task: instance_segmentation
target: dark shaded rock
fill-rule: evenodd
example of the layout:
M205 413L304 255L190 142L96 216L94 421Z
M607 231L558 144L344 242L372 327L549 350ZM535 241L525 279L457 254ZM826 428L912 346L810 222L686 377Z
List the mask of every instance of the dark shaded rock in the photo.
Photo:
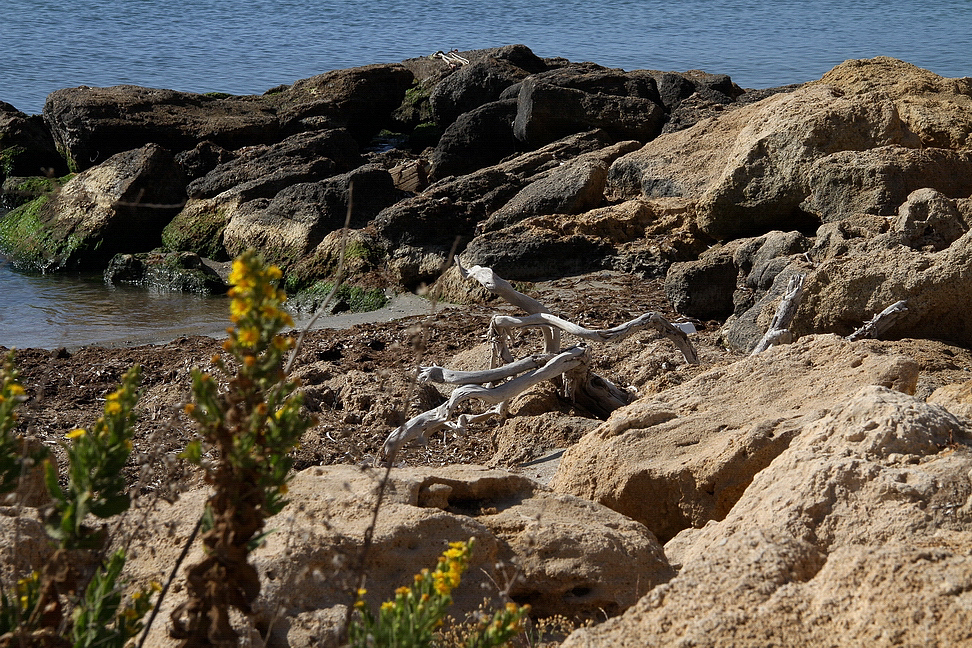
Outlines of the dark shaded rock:
M29 116L7 103L0 101L0 179L11 176L62 176L68 172L67 164L57 151L53 137L40 116Z
M504 89L528 76L528 72L505 61L489 58L483 59L463 66L440 82L430 94L429 100L433 119L442 128L451 124L462 114L497 100Z
M539 281L602 269L602 260L612 249L609 244L596 238L582 235L565 235L555 232L534 228L524 222L502 230L481 234L471 241L461 256L463 266L481 265L490 267L498 274L511 281Z
M267 261L279 265L286 271L314 249L328 233L343 227L351 200L351 228L361 228L373 219L381 210L394 204L407 195L396 188L388 171L376 165L366 165L351 172L313 183L301 183L283 189L271 199L254 200L243 204L230 218L223 233L223 243L230 255L234 256L251 247L259 248Z
M618 69L611 69L592 63L567 63L569 64L530 76L534 82L565 88L571 88L594 94L604 94L623 97L635 97L645 99L658 104L662 103L653 73L645 70L637 70L628 72ZM522 84L504 90L503 96L518 96Z
M495 163L515 152L516 142L513 136L512 122L517 112L516 100L504 100L486 104L463 114L447 128L440 138L432 157L432 178L441 178L452 175L462 175Z
M733 311L733 301L732 296L735 289L738 271L731 255L725 254L704 255L696 261L673 263L669 269L665 281L665 292L669 301L678 313L703 320L727 318Z
M113 257L104 273L105 282L111 284L123 283L143 286L155 292L187 292L205 294L221 294L227 292L228 286L217 272L205 264L198 255L187 252L165 253L150 252L135 254L118 254Z
M190 150L181 152L174 157L186 177L190 182L204 176L221 164L227 163L236 158L236 154L210 141L203 141Z
M773 276L768 289L754 302L753 306L730 318L723 330L724 338L732 348L746 353L751 352L767 331L778 304L786 292L790 279L797 274L804 274L808 271L807 264L801 264L797 258L792 257L786 260Z
M243 150L233 159L217 166L211 172L189 184L187 192L191 198L210 198L230 190L247 200L259 197L271 197L282 189L295 183L319 180L353 168L360 162L357 143L344 128L297 134L273 145L253 147Z
M537 146L556 140L569 134L594 128L602 128L617 140L635 139L643 142L651 140L660 133L664 120L664 111L659 104L645 98L591 93L576 89L548 84L529 78L521 84L518 99L518 109L514 126L514 135L518 140Z
M207 140L231 151L246 146L275 143L290 135L303 131L345 127L363 144L384 127L392 123L391 113L400 105L413 78L411 72L397 63L333 71L304 80L261 96L213 96L125 85L106 88L79 87L55 91L47 99L43 113L58 148L74 168L82 170L118 152L130 150L153 141L173 151L188 150Z
M582 155L553 169L532 182L519 192L505 205L490 216L480 227L480 231L493 231L530 217L545 214L578 214L598 207L602 202L610 163L619 156L641 147L638 141L627 141L595 152Z
M9 252L16 267L34 271L51 271L63 269L103 269L116 253L147 251L160 245L162 229L181 208L185 200L185 181L170 152L157 145L150 144L141 148L116 155L102 164L76 176L51 197L43 196L11 212L0 221L0 245Z
M499 164L457 178L447 177L430 186L421 194L404 200L382 211L376 219L374 225L377 233L391 249L404 245L450 249L458 236L461 240L459 250L475 236L475 226L508 201L530 181L531 176L556 167L565 161L584 153L606 147L610 142L603 130L571 135L540 149L526 153Z

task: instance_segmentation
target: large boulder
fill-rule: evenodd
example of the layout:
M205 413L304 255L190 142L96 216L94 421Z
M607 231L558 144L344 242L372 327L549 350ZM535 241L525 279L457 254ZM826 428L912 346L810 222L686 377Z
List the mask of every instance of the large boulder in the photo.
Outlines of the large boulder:
M488 57L463 66L440 82L431 93L429 99L433 118L437 124L444 128L452 123L462 114L497 100L504 89L528 76L529 72L504 60Z
M200 142L208 140L230 150L252 145L273 143L298 132L345 126L361 143L365 143L384 126L391 124L391 113L400 105L413 78L412 73L400 64L387 64L333 71L296 82L293 86L274 89L263 96L233 96L197 94L125 85L106 88L81 87L58 90L48 96L44 109L44 119L50 126L55 142L74 169L83 170L118 152L137 148L149 142L157 143L175 152L192 149Z
M718 240L758 234L774 229L809 231L822 222L839 220L861 212L888 215L912 190L930 186L953 198L972 194L965 132L969 130L961 107L971 102L968 80L944 78L891 59L880 58L867 61L849 62L833 70L819 82L775 94L754 104L737 99L728 109L689 128L657 138L642 149L616 160L609 173L608 194L618 198L645 196L684 196L698 199L699 227Z
M835 402L830 414L801 426L789 447L756 476L724 519L684 531L665 545L666 553L680 568L678 576L641 599L627 614L593 628L577 630L562 644L567 648L610 645L707 646L961 645L968 642L971 617L968 592L972 589L972 559L969 555L972 487L968 476L972 461L967 438L972 430L943 408L882 387L866 386Z
M376 231L391 248L406 245L421 247L438 247L448 251L459 236L462 246L474 237L476 225L506 203L536 175L551 169L563 162L581 154L604 148L611 142L603 131L594 130L569 136L536 150L522 154L503 162L457 178L447 177L428 187L421 193L384 210L375 221Z
M438 178L466 174L496 163L516 151L516 143L511 126L517 110L516 100L502 100L488 103L460 115L442 134L431 156L431 177Z
M547 214L579 214L601 206L609 166L617 157L640 147L638 141L627 141L590 153L581 155L544 175L522 189L508 202L482 223L481 231L490 231L498 229L532 216Z
M53 138L40 116L27 116L8 103L0 102L0 181L9 176L61 176L67 173L67 165L57 151Z
M350 205L351 211L350 227L358 229L365 226L383 209L397 202L405 194L395 188L390 174L378 165L365 165L351 172L316 182L295 184L280 191L272 199L254 200L242 204L229 218L222 235L223 244L231 257L253 247L261 250L266 261L281 266L285 271L302 260L331 232L344 226Z
M64 269L104 269L115 254L148 251L160 245L162 230L185 203L185 181L170 152L155 144L148 144L142 148L115 155L99 165L77 175L52 196L43 196L7 214L0 222L0 246L7 250L16 266L33 271L52 271Z
M705 372L688 382L615 411L604 424L565 452L551 488L598 502L643 523L665 543L686 527L702 527L729 514L754 477L784 451L801 429L824 415L863 384L874 384L914 392L917 380L917 365L911 358L871 351L866 343L850 343L833 336L814 336Z
M230 256L222 233L236 212L252 201L262 208L281 191L298 184L319 181L355 168L360 162L357 143L344 128L296 134L272 145L247 147L229 156L223 155L211 145L199 145L192 151L211 159L228 158L188 185L189 200L181 211L166 227L163 233L163 243L168 250L194 252L204 257L224 260ZM187 154L179 156L184 166L197 156Z
M595 128L605 129L615 140L637 140L646 142L660 134L664 119L664 109L654 101L635 96L623 96L586 92L575 88L558 86L529 77L521 84L517 100L517 113L513 127L514 137L535 147L557 140L567 135Z
M216 270L208 265L196 254L189 252L176 252L170 253L149 252L134 254L117 254L110 261L104 273L105 283L136 285L157 293L176 292L187 292L203 294L221 294L226 292L229 287Z
M972 77L945 78L927 70L899 60L883 56L871 59L848 60L829 71L816 83L829 85L846 93L858 94L872 92L882 92L891 97L900 117L910 131L918 135L924 148L967 149L972 147Z
M589 617L619 614L650 589L668 580L673 574L656 539L643 526L605 508L577 498L545 492L527 478L476 466L448 466L435 469L394 469L391 474L365 566L368 578L366 599L374 610L383 601L394 598L396 588L409 584L421 568L431 568L450 542L475 538L476 547L461 585L454 593L451 613L456 619L477 609L484 599L501 604L500 587L509 584L508 596L521 603L530 603L538 614ZM308 618L324 618L328 610L344 610L357 575L356 567L366 529L372 520L374 497L382 472L353 466L331 466L306 469L289 484L289 506L266 525L276 530L252 556L263 586L255 606L257 627L273 627L269 645L286 645L288 634L300 632ZM157 537L152 528L143 540L152 552L137 549L128 566L138 584L157 577L158 564L171 564L201 510L205 493L196 491L152 514L152 523L172 532ZM147 646L169 645L164 623L155 624ZM332 631L344 620L337 613L333 622L317 628L317 640ZM165 600L163 612L180 603L179 584ZM202 554L197 548L188 559L189 563Z

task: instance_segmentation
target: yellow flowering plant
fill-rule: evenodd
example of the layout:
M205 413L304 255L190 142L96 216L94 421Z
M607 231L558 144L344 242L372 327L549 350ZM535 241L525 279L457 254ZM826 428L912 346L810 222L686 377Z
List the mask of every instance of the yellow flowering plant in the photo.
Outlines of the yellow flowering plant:
M377 616L372 612L363 598L365 591L360 589L354 606L358 614L349 627L350 645L354 648L369 648L375 646L394 648L415 648L432 646L443 623L452 600L451 593L459 585L474 546L474 539L467 542L452 542L440 558L435 570L424 569L414 576L412 585L399 587L395 593L395 598L381 604ZM505 645L522 630L522 623L530 608L510 603L473 629L466 638L466 645L472 648L491 648Z
M293 325L290 315L282 309L287 294L276 286L282 276L279 268L265 265L255 253L249 251L234 259L230 276L230 326L223 347L229 359L214 355L212 363L229 381L222 390L212 375L199 369L193 370L192 387L194 402L186 407L186 414L196 422L201 436L188 445L182 456L203 468L206 481L213 487L213 494L208 501L202 540L207 555L202 561L188 568L188 600L172 614L172 634L187 646L207 646L236 639L237 634L230 624L229 610L232 606L247 614L260 589L257 572L247 561L247 555L259 542L265 519L281 511L285 505L286 487L293 461L289 454L314 421L301 411L302 398L296 382L287 379L283 369L285 356L294 344L292 339L279 334L283 327Z
M13 432L18 420L16 409L27 397L24 389L18 381L18 372L14 364L15 354L11 350L4 358L0 370L0 493L7 493L16 488L23 473L35 463L44 458L46 452L42 450L25 455L23 440Z
M83 524L88 514L105 519L124 512L130 506L122 471L131 453L140 370L136 365L125 374L118 389L107 396L103 414L91 429L77 428L67 433L64 447L68 462L67 487L61 489L57 470L50 461L44 462L45 480L53 501L44 516L48 533L59 547L42 568L18 580L13 597L0 590L0 636L8 638L10 645L69 645L78 648L95 647L122 648L142 630L142 619L151 607L149 590L137 590L124 607L118 582L125 563L125 551L119 550L103 560L108 537L105 528L93 529ZM18 416L13 408L25 399L24 389L18 384L12 353L7 356L0 373L0 462L5 488L10 475L5 469L16 458L24 459L19 442L10 435Z
M45 463L45 479L53 500L53 506L45 521L48 533L65 549L99 549L104 540L102 531L94 531L83 525L89 513L103 519L125 512L130 507L123 471L131 452L135 418L134 409L137 402L141 368L136 365L125 373L118 389L107 395L103 413L91 429L77 428L67 433L64 448L68 459L67 488L61 488L56 467L49 461Z

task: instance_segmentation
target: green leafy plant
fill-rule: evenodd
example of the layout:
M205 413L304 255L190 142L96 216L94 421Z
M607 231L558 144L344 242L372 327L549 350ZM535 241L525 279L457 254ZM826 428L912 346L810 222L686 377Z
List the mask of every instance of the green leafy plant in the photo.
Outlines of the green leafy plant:
M358 614L349 627L350 645L355 648L367 648L378 646L393 648L416 648L434 645L452 601L451 593L459 584L466 568L475 542L471 539L467 542L455 542L442 554L434 571L424 569L416 575L411 586L403 586L396 590L395 599L382 603L376 616L362 598L367 591L360 590L354 606ZM507 645L511 639L521 632L529 607L510 603L470 628L463 643L468 648L489 648Z
M64 449L68 459L67 488L60 486L57 470L49 459L44 463L45 481L53 501L44 517L48 534L58 545L42 569L18 580L14 596L0 591L0 646L57 646L121 648L142 629L141 620L150 607L148 591L138 590L124 607L119 581L126 558L122 549L103 559L108 540L106 525L94 528L85 523L89 514L104 520L128 510L130 502L121 473L132 449L134 415L140 371L137 366L126 372L118 389L107 396L103 413L90 430L78 427L67 434ZM15 408L24 398L11 353L6 357L0 378L0 478L5 489L15 474L30 466L23 461L37 459L20 452L21 443L11 433L17 419Z
M264 265L257 255L249 251L234 260L230 278L231 322L224 348L232 362L215 355L213 365L229 379L225 389L220 389L212 375L197 369L192 373L194 402L185 410L198 425L201 437L188 445L183 457L204 469L205 480L215 489L208 502L202 539L207 557L187 570L188 600L172 613L172 635L183 641L182 646L208 646L238 639L229 617L231 607L248 615L261 587L256 569L247 562L248 555L259 542L265 519L283 510L292 461L289 453L314 421L300 412L302 400L296 382L287 380L283 370L284 355L293 347L293 339L279 335L281 328L294 325L289 315L281 308L287 294L276 286L282 274L278 268Z

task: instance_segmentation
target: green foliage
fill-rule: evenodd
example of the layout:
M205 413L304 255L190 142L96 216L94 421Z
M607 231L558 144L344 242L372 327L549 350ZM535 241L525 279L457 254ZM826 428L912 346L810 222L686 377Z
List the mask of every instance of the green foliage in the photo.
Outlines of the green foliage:
M17 421L16 407L27 399L25 391L18 381L18 373L14 364L15 354L11 350L5 357L0 368L0 493L10 492L16 487L23 472L41 459L45 453L39 452L28 456L24 456L22 439L12 433Z
M136 366L124 374L120 388L107 396L103 416L98 419L91 431L79 427L65 436L73 442L65 447L69 462L67 489L62 489L59 484L57 472L50 461L45 464L45 476L48 488L54 500L54 510L46 521L48 533L65 549L82 548L96 548L101 542L99 535L90 531L83 523L89 513L104 519L126 512L130 504L122 471L131 451L134 420L134 407L137 401L137 390L140 377L140 367Z
M207 97L218 99L223 99L232 97L234 95L224 92L212 91L204 93Z
M123 607L119 581L125 562L125 550L118 550L97 567L88 581L84 582L79 564L100 560L106 541L104 529L93 530L82 524L88 513L106 519L127 510L129 501L121 471L131 453L134 415L140 371L137 365L126 373L119 388L107 397L103 415L89 431L79 427L65 436L71 442L64 447L68 460L67 489L60 488L57 471L51 462L45 462L45 480L54 502L45 522L49 534L60 547L42 568L18 580L13 598L0 591L0 635L8 635L18 645L70 645L76 648L122 648L143 628L141 620L151 607L148 591L140 590L134 594L129 605ZM11 441L10 434L16 421L15 406L24 399L24 389L16 382L17 374L12 353L7 356L0 374L0 463L4 488L9 486L8 479L19 473L18 460L22 460L19 443ZM65 601L73 610L68 618L62 613Z
M451 593L460 583L462 574L466 569L475 542L471 538L469 542L453 542L439 559L435 570L424 569L416 575L411 586L403 586L396 590L395 599L382 603L376 616L361 597L367 592L360 590L354 607L358 612L349 629L350 645L354 648L369 648L375 646L394 648L424 648L434 644L452 601ZM463 644L469 648L491 648L505 645L522 630L522 623L529 611L529 606L519 606L511 603L470 628Z
M12 175L17 156L23 154L27 150L22 146L17 145L1 149L0 150L0 175L4 176L8 176Z
M148 592L144 590L136 591L129 606L122 607L122 597L116 585L125 563L125 554L122 549L112 554L103 569L97 572L85 590L81 603L74 611L71 635L74 648L123 648L128 641L137 636L143 627L141 620L152 607Z
M247 613L260 588L256 571L246 560L260 536L266 518L283 510L292 459L289 454L313 421L301 413L302 398L294 381L287 380L282 369L286 353L292 348L293 340L278 334L284 326L294 326L290 317L281 307L287 295L276 286L282 274L277 267L265 266L255 253L248 252L235 259L230 277L231 319L233 323L223 347L233 362L215 356L212 363L229 378L227 387L221 390L212 376L197 369L193 373L193 402L185 411L197 423L201 437L190 443L182 457L203 468L206 481L215 489L207 504L207 529L202 538L208 557L188 569L189 600L173 614L173 634L188 646L208 646L237 637L228 619L231 605ZM205 456L210 449L218 458L210 462Z

